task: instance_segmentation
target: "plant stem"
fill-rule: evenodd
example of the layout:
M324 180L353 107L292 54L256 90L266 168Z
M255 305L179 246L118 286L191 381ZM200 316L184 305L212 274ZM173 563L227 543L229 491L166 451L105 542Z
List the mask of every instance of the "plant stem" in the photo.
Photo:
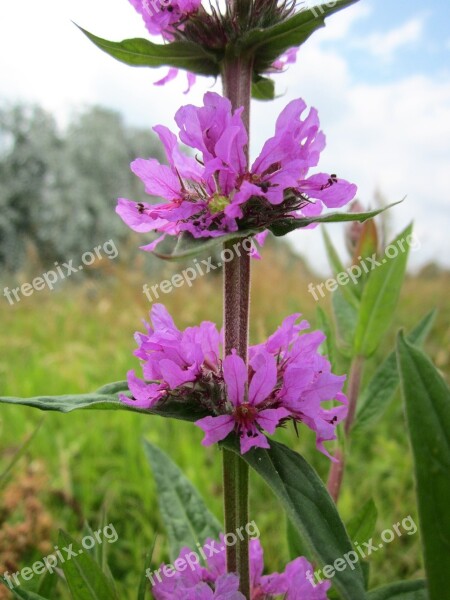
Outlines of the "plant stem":
M349 410L344 425L345 439L349 439L352 425L355 417L364 363L364 358L360 356L356 356L353 360L351 365L347 393L349 404ZM344 449L338 449L335 455L337 461L332 464L329 475L327 486L329 492L334 501L337 503L339 497L345 469L346 459Z
M235 534L238 542L232 546L227 546L227 571L237 573L240 579L240 590L246 599L250 600L249 549L249 540L245 530L249 520L248 493L248 466L238 454L223 449L223 472L225 532ZM250 300L250 256L245 252L239 257L233 248L233 240L224 244L224 249L230 249L234 259L224 264L224 309L225 355L230 354L233 348L247 362ZM252 68L252 61L239 56L225 59L222 73L224 95L230 99L233 109L243 106L244 110L242 117L245 127L249 131Z

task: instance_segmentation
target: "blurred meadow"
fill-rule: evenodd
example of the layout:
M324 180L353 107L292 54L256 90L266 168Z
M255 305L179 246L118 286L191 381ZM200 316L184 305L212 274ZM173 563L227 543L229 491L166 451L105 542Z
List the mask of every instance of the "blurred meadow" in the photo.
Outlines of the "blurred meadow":
M87 108L77 113L62 132L50 114L36 106L12 106L0 110L0 289L13 289L62 263L112 239L118 251L118 257L104 255L83 271L58 282L53 291L45 289L11 304L4 291L0 300L1 353L0 358L0 396L30 396L90 392L109 382L125 379L128 369L140 367L134 355L134 332L140 329L152 305L143 293L143 284L154 285L193 263L167 263L137 249L144 238L130 232L113 212L117 195L142 200L142 188L126 166L136 156L160 156L153 132L127 127L118 113L99 107ZM57 542L59 527L81 540L85 521L98 528L103 518L114 525L120 538L108 548L111 570L120 586L120 598L134 598L147 552L157 537L151 566L156 569L168 556L153 480L141 443L146 438L166 451L204 495L217 517L221 518L221 462L218 448L201 449L202 432L192 424L123 412L42 413L29 408L1 406L0 413L0 474L41 421L41 429L11 473L0 500L0 572L17 570L48 554ZM402 405L398 396L377 427L354 435L340 506L345 521L351 518L357 508L372 497L379 511L378 534L409 515L417 519L411 463ZM331 316L331 293L317 303L308 291L309 283L320 283L310 256L310 266L283 241L267 240L261 261L253 261L251 343L259 343L275 330L286 315L301 311L313 328L320 327L317 314L318 305ZM397 329L414 327L434 306L439 311L425 348L442 371L449 375L450 307L450 274L432 263L406 281L390 332L376 355L366 363L364 378L367 382L382 358L393 348ZM217 270L161 297L181 329L204 320L222 321L221 272ZM267 568L281 570L287 559L284 516L263 482L253 475L251 509L266 546ZM371 585L421 576L419 534L397 538L371 557ZM325 481L330 464L327 458L316 451L314 436L306 427L300 427L298 439L293 428L277 433L277 439L285 440L306 456ZM339 367L339 373L349 372L345 360ZM0 598L9 598L6 588L0 588Z
M198 487L217 516L221 518L221 461L217 448L200 449L201 431L191 424L126 413L92 411L67 415L39 412L32 409L2 406L0 413L0 467L4 465L43 418L42 427L13 474L12 482L20 487L20 480L37 470L46 483L32 493L42 502L41 510L52 520L47 535L50 545L56 544L58 527L62 527L80 540L84 520L98 527L104 510L120 536L117 542L108 548L111 569L121 588L121 598L134 598L146 552L157 538L152 564L155 569L168 556L152 477L142 449L143 437L163 448ZM42 291L11 306L3 299L0 312L3 347L0 359L1 395L23 396L91 391L108 382L123 379L128 369L138 367L138 360L132 356L134 345L133 335L152 307L142 292L143 283L153 284L181 269L179 265L165 263L155 275L142 269L147 257L137 256L130 267L119 261L100 264L93 277L64 282L54 291ZM417 520L411 461L402 406L398 396L377 427L354 437L340 505L344 520L351 518L354 509L373 496L379 512L377 534L409 515ZM330 295L318 304L307 291L308 282L318 281L285 243L270 241L263 252L265 260L253 262L251 342L261 341L276 328L286 314L300 311L317 327L316 304L330 312ZM430 266L417 276L407 278L392 327L379 355L368 361L364 376L367 380L383 355L393 347L396 332L401 326L409 330L435 305L439 312L425 348L446 375L450 372L449 340L450 336L450 274ZM180 328L208 319L221 323L220 275L210 274L162 298ZM253 476L251 507L263 539L269 540L265 560L270 569L281 569L287 558L283 517L265 484ZM371 557L371 585L422 575L418 534L399 538ZM298 440L293 429L277 433L277 439L290 441L326 479L329 461L316 451L312 434L300 426ZM26 565L42 556L36 538L20 556L20 565ZM29 281L32 275L40 272L32 257L18 276L19 282ZM3 524L3 529L21 517L18 499L17 509ZM0 533L0 564L4 561Z

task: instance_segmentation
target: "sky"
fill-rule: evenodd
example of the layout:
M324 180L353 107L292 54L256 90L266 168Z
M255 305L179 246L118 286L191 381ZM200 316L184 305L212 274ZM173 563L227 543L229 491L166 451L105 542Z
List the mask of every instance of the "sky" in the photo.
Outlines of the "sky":
M275 78L278 97L273 103L253 102L251 152L256 156L264 141L273 134L276 117L289 100L300 97L318 109L322 128L327 137L327 146L321 157L320 169L355 182L358 186L358 197L364 205L373 206L377 190L390 203L406 197L403 204L391 210L390 223L393 233L401 231L413 219L420 248L411 254L410 265L416 270L431 260L450 267L450 217L448 191L450 186L450 2L446 0L362 0L328 19L326 27L315 33L301 48L297 64ZM0 8L0 102L37 102L53 113L62 126L83 105L100 104L120 111L129 125L149 127L162 123L174 129L173 116L180 105L186 103L201 104L202 95L209 90L220 92L220 85L211 78L201 78L188 96L182 94L186 87L184 76L163 88L152 85L167 69L129 68L99 51L75 28L73 21L101 37L113 40L149 36L128 0L23 0L19 2L2 2ZM326 259L320 230L296 231L288 236L292 244L318 272L326 272ZM343 225L330 225L329 232L344 256Z

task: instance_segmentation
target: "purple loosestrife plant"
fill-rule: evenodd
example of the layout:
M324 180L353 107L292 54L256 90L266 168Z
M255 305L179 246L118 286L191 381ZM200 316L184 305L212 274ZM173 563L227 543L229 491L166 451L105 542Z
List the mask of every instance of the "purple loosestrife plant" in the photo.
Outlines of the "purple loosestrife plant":
M153 382L149 384L137 378L133 370L128 373L128 384L133 398L122 395L121 400L128 405L143 409L152 409L172 398L185 403L198 404L210 415L195 422L205 432L204 445L210 445L224 439L233 431L239 437L241 452L246 454L252 447L270 448L265 432L273 435L277 427L290 421L304 424L316 433L318 449L332 459L322 443L336 439L336 427L347 415L347 401L341 390L346 377L331 374L330 362L317 351L326 338L322 332L303 333L310 326L307 321L298 322L301 314L290 315L265 343L249 348L249 367L235 351L221 360L220 334L212 322L203 322L200 326L179 330L163 305L157 304L151 310L151 324L147 324L147 333L136 333L138 348L134 355L141 359L144 379ZM339 404L331 408L324 408L321 404L335 399Z
M207 559L206 566L190 563L193 567L174 572L170 578L163 575L159 577L160 581L156 580L152 590L155 600L172 600L177 597L187 600L240 600L245 598L238 590L239 581L238 577L232 574L226 574L225 538L221 536L220 542L210 539L206 540L205 547L214 549L214 554ZM327 591L330 587L330 582L314 583L313 578L313 566L303 557L299 557L287 564L284 572L264 575L264 559L263 550L259 539L251 539L249 544L250 550L250 600L272 600L276 598L282 598L286 600L328 600ZM193 554L189 548L182 548L178 560L186 565L186 558Z
M268 233L279 235L323 221L364 221L380 212L320 215L325 208L342 208L355 196L356 186L334 175L316 170L325 142L316 110L300 99L289 102L276 120L275 131L252 163L249 157L250 98L274 99L274 84L264 74L280 72L296 60L298 49L328 16L356 0L340 0L313 8L298 8L295 2L270 0L228 0L221 6L196 0L132 0L133 7L141 14L150 33L164 38L162 45L142 38L113 43L83 31L98 47L131 66L170 67L169 73L157 83L166 83L182 69L188 72L190 86L197 74L221 77L224 95L208 92L202 106L184 105L175 114L179 137L163 126L154 127L166 151L168 165L140 157L132 163L132 171L143 181L148 195L163 198L163 203L137 203L120 198L116 211L134 231L160 233L158 239L142 248L151 252L166 235L182 243L187 237L195 253L216 240L234 257L224 265L223 330L208 322L180 331L163 305L154 305L146 332L136 334L143 379L130 370L127 382L111 383L88 395L20 399L2 398L1 402L25 404L65 412L80 408L122 409L192 421L204 432L203 446L219 443L223 462L224 527L208 511L195 489L161 451L153 449L153 459L161 462L155 473L158 488L173 498L160 504L168 526L171 560L222 532L246 532L201 567L167 576L153 587L156 600L270 600L280 596L287 600L326 600L329 583L314 585L309 577L313 568L306 558L298 557L281 574L265 575L260 542L249 539L249 466L265 480L283 506L296 533L295 543L324 565L336 565L333 582L342 599L359 600L366 597L366 583L358 557L334 503L317 473L303 456L271 438L278 428L292 423L301 436L303 425L315 432L317 449L333 461L329 489L337 500L345 464L344 443L330 455L324 444L337 438L337 426L345 419L344 435L348 438L355 420L364 360L376 352L399 293L407 255L382 263L357 292L346 287L345 348L340 358L352 357L347 397L342 392L346 376L333 374L330 362L321 352L326 340L322 331L306 332L310 325L296 313L287 317L277 331L261 344L249 346L250 284L250 255L233 253L235 239ZM431 370L401 342L404 392L415 397L429 388L416 378ZM99 568L83 574L83 564L76 569L63 568L71 589L81 589L92 576L107 598L117 597ZM396 383L392 358L379 374L391 396ZM426 441L447 465L449 459L436 435ZM370 419L373 414L372 398L381 397L378 381L366 402ZM371 244L363 239L358 241L353 267ZM356 556L349 569L337 568L337 558ZM411 419L431 413L416 405L410 407ZM430 571L445 553L444 545L435 552ZM429 428L419 424L414 434L419 439ZM433 470L425 463L422 485ZM449 570L435 568L435 582ZM182 152L180 142L195 152L195 157ZM434 588L439 598L446 581ZM340 260L331 248L334 267ZM441 486L449 485L433 471ZM436 545L437 533L428 542ZM325 319L323 329L332 329Z
M248 146L248 136L242 120L243 106L233 112L230 100L210 92L205 94L203 107L183 106L174 116L179 128L179 138L187 146L197 151L196 159L185 155L180 149L177 137L164 126L154 128L164 146L169 165L162 165L155 159L136 159L131 166L134 173L142 180L149 195L163 197L168 202L161 204L136 203L125 199L119 199L117 212L128 226L139 232L158 231L163 235L142 248L151 252L166 235L176 236L187 231L195 238L219 237L226 234L249 229L262 231L282 220L320 215L324 207L331 208L341 207L354 198L356 191L355 185L326 173L309 174L310 169L318 165L320 154L325 146L325 136L321 131L317 111L313 108L307 111L305 102L299 99L289 103L277 119L274 136L267 141L253 164L249 166L245 151Z

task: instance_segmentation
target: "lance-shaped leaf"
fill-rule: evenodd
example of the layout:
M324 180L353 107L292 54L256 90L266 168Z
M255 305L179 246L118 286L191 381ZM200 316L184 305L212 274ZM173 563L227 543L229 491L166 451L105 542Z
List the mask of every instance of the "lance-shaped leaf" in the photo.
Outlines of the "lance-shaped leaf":
M374 533L378 514L374 501L371 499L365 503L359 511L351 518L347 524L347 530L350 538L353 543L363 544L363 543L368 541Z
M156 44L143 38L128 39L120 42L109 41L99 37L78 26L77 26L97 47L119 61L131 66L141 66L154 67L167 66L185 69L197 74L218 76L219 72L219 65L217 57L212 53L207 51L201 46L192 42L176 42L165 44Z
M207 538L218 539L222 529L220 523L209 511L204 501L198 492L175 463L161 450L145 440L145 449L156 481L159 506L168 535L171 561L175 560L184 546L195 550L198 544L203 544Z
M302 456L282 444L271 441L269 450L256 448L241 456L266 482L283 505L291 522L296 528L318 562L323 565L332 565L337 558L343 557L353 549L335 504L329 495L322 481L315 471ZM333 579L334 584L345 600L365 599L364 577L360 565L356 564L354 568L336 572ZM239 454L239 444L235 437L230 436L222 443L225 447Z
M118 395L110 393L103 394L98 392L74 395L50 396L41 396L29 398L5 397L0 397L0 403L36 408L40 410L67 413L77 410L122 410L132 412L137 412L144 415L153 415L193 422L209 414L207 410L201 406L197 400L191 402L186 398L179 400L172 398L159 402L158 405L149 410L135 408L120 401ZM109 390L118 390L125 394L129 394L126 381L109 384L100 389Z
M50 600L50 598L46 597L34 592L25 590L21 587L16 587L10 590L15 599L16 598L20 600ZM7 587L8 591L10 588L7 584L6 580L2 577L0 577L0 581Z
M117 594L112 583L102 571L99 565L84 547L62 530L61 529L58 542L60 547L70 549L73 553L70 559L66 560L60 565L64 573L73 600L118 600Z
M325 227L322 227L322 233L328 260L335 276L339 275L342 273L347 273L348 269L346 269L337 252ZM359 308L359 299L355 289L357 284L353 283L348 276L340 279L347 282L340 285L340 289L346 300L356 308Z
M353 345L358 316L358 311L353 304L348 302L344 296L340 287L333 293L332 300L333 315L336 328L336 342L340 351L346 358L353 358Z
M322 223L345 222L356 221L363 222L378 215L383 212L403 202L402 200L383 208L372 211L359 213L331 213L315 217L310 217L286 219L279 220L269 227L269 228L275 236L283 236L297 229L306 227L309 225L316 223Z
M448 506L450 495L450 389L430 360L421 350L415 347L400 333L398 337L397 354L402 392L405 402L409 434L414 457L420 526L430 600L441 600L447 592L450 567L450 512Z
M242 37L238 45L238 52L245 52L252 51L255 56L255 71L259 73L264 71L282 54L290 48L300 46L309 38L312 33L325 25L325 18L338 11L356 2L358 0L338 0L311 8L301 10L281 23L268 28L254 29Z
M397 364L396 354L394 350L378 368L370 381L362 392L359 400L356 418L352 430L354 432L364 429L376 423L381 417L387 409L390 403L394 397L399 383L399 374ZM435 317L437 311L433 310L425 316L423 320L407 335L407 339L412 343L419 346L423 343L432 327Z
M157 251L152 252L161 259L170 260L178 260L203 255L206 251L210 251L226 242L233 240L240 240L251 237L258 232L254 230L243 230L213 238L194 238L190 233L186 232L182 233L172 244L172 249L165 252Z
M405 229L389 244L386 250L395 247L396 253L391 259L387 253L384 258L379 257L377 265L371 264L371 270L369 279L364 288L361 300L358 322L355 334L354 349L355 355L370 356L375 352L390 325L399 297L405 274L409 250L408 240L412 231L412 224Z
M367 595L367 600L428 600L428 596L426 588L426 582L422 580L411 581L399 582L372 590Z

